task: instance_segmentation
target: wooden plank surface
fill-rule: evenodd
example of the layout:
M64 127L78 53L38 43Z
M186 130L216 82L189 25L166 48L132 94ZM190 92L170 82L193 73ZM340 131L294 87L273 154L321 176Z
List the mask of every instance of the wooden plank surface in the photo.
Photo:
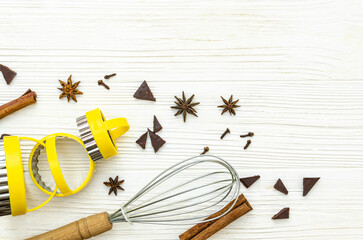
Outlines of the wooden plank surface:
M38 93L38 103L0 120L0 132L40 138L55 132L65 132L77 135L75 118L96 107L100 107L107 118L127 117L131 126L130 131L117 141L120 154L111 159L97 163L95 176L87 188L75 196L55 199L42 209L24 216L0 218L0 239L21 239L35 235L97 212L114 210L126 201L152 177L172 163L199 154L205 145L210 147L210 153L221 157L230 162L238 171L240 176L261 175L261 179L250 189L241 189L255 210L214 235L211 239L359 239L363 234L362 150L363 138L363 47L363 1L316 0L200 1L130 1L101 0L81 1L15 1L3 0L0 9L0 62L16 71L18 75L9 87L0 78L0 104L10 101L30 88ZM159 226L118 224L113 230L96 239L174 239L190 226ZM155 155L149 143L146 150L140 149L134 142L151 124L154 113L164 128L160 134L168 143ZM196 94L198 118L188 117L187 124L170 109L174 95L180 95L183 90L187 95ZM72 147L59 151L67 155L62 160L63 169L77 181L82 178L88 166L82 154ZM72 73L74 81L81 81L80 88L84 93L75 104L59 100L58 79L65 80ZM220 115L220 96L228 97L231 93L242 105L236 116ZM125 180L125 190L116 197L107 195L107 188L101 183L116 174ZM155 103L137 100L131 97L143 80L147 80L157 100ZM26 170L29 208L35 206L45 199L45 195L34 187ZM302 177L323 177L307 197L302 197ZM291 207L290 219L286 221L271 221L271 217L283 207ZM272 188L278 177L284 180L290 195L284 196ZM96 84L103 75L116 72L117 76L107 81L111 88L110 92ZM250 149L243 151L244 141L238 136L249 131L255 132ZM24 166L33 145L28 142L22 142ZM218 138L227 126L233 132L222 141Z

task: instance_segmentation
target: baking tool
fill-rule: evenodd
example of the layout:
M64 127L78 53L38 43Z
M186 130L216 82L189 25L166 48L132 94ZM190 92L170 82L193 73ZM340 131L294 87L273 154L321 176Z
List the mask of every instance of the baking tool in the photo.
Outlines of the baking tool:
M117 118L106 121L102 113L98 108L87 113L77 120L82 139L67 133L58 133L47 136L40 140L27 137L7 136L0 140L0 216L12 214L14 216L23 214L40 208L50 201L54 196L61 197L72 195L83 189L89 182L93 175L95 165L94 161L104 158L106 159L118 153L116 145L114 140L128 131L129 127L126 118ZM56 148L56 140L60 138L70 138L82 145L86 150L89 155L90 166L88 174L84 182L73 191L68 185L63 175L58 159ZM25 187L20 145L20 140L28 140L36 143L29 157L29 172L32 180L39 189L50 196L46 201L37 207L32 209L27 209ZM53 190L43 181L39 173L38 163L41 152L45 147L49 165L56 186Z
M236 203L240 190L240 186L239 177L235 169L227 162L220 158L208 155L201 155L178 163L167 169L152 180L124 205L112 214L105 212L90 216L46 233L28 239L31 240L59 239L66 240L76 240L87 239L112 229L113 223L123 222L153 224L191 224L212 221L221 217L228 213ZM235 199L230 208L217 217L205 220L206 217L219 211L225 207L232 200Z
M88 112L84 115L77 118L77 124L80 134L81 138L85 145L89 155L94 162L101 159L107 159L117 154L118 152L115 140L116 139L128 131L130 127L128 123L126 118L117 118L106 121L104 116L102 112L98 108Z
M21 154L20 144L20 140L27 140L36 142L41 145L45 144L39 141L39 140L27 137L6 136L2 139L0 139L0 216L7 215L13 215L13 216L25 214L32 211L36 210L42 207L50 201L54 196L57 190L57 186L54 191L50 193L50 197L44 202L40 205L32 209L27 209L26 198L25 184Z
M106 121L102 112L97 108L76 119L81 137L81 139L73 135L65 133L58 133L47 136L40 140L40 141L45 143L46 147L45 149L52 175L56 184L59 189L54 196L61 197L72 195L83 189L89 182L93 175L95 166L95 161L109 158L117 154L118 152L115 140L129 130L129 125L126 118L117 118ZM74 190L70 189L63 175L58 159L56 148L56 140L61 138L69 138L82 145L86 150L89 156L90 162L88 175L82 184ZM29 159L29 172L34 183L40 190L49 195L51 195L53 191L50 186L45 183L42 179L38 169L39 157L41 154L44 147L40 144L36 144L31 153Z
M56 148L56 140L59 139L69 138L80 144L85 148L85 146L82 141L82 140L73 135L65 133L57 133L46 136L39 141L46 144L41 144L37 143L34 147L29 157L29 161L28 165L31 178L35 185L43 192L51 196L54 190L43 181L39 172L38 164L39 162L39 157L45 146L48 161L53 178L56 185L59 189L54 196L59 197L69 196L79 192L89 183L94 173L95 169L95 164L89 155L89 170L85 180L74 190L70 189L63 175L58 159Z

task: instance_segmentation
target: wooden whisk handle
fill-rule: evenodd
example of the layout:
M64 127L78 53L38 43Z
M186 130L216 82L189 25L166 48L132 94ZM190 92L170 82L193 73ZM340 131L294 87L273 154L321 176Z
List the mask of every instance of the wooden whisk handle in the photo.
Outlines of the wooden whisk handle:
M79 240L88 239L92 237L108 231L112 229L112 224L109 220L107 211L93 215L86 217L88 218L83 218L79 220L59 228L42 234L28 239L29 240Z

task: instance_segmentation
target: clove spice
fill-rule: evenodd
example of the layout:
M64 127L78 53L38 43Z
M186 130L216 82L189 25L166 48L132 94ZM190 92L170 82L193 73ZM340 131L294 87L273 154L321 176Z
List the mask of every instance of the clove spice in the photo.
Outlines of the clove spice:
M114 76L116 76L116 73L111 73L113 74L106 75L105 74L104 79L108 79Z
M209 150L209 147L204 147L204 151L200 154L202 155L206 154Z
M98 80L98 85L102 85L103 86L108 90L111 88L106 84L102 81L104 80Z
M244 145L244 150L246 150L249 146L251 144L251 140L247 140L247 142L245 146Z
M228 127L222 135L221 135L220 139L223 139L226 135L226 134L230 133L230 131Z
M254 133L253 132L249 132L249 133L244 135L240 135L241 138L249 137L253 137L254 135Z

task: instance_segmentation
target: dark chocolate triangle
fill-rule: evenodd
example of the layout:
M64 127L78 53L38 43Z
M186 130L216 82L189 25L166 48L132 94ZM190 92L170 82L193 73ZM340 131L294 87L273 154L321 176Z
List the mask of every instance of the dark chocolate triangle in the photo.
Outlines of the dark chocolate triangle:
M240 178L241 183L247 188L248 188L261 177L258 175L255 176L243 178Z
M163 129L162 128L162 127L155 115L154 114L153 125L153 132L155 133Z
M151 141L152 146L154 149L155 154L166 142L165 140L164 140L159 136L150 130L148 129L149 134Z
M316 178L303 178L303 196L306 196L313 187L317 182L320 178L320 177Z
M281 210L271 218L274 220L277 219L288 219L289 217L289 212L290 208L284 208Z
M288 193L288 191L281 179L278 179L274 186L274 188L278 191L287 195Z
M147 132L143 134L142 134L138 140L135 142L142 147L141 148L145 149L147 140L147 136L148 132Z
M154 101L156 101L156 100L153 95L146 81L144 81L140 86L136 92L135 92L133 96L138 99Z
M5 80L8 85L10 84L17 74L17 73L5 66L0 64L0 70L2 73Z

